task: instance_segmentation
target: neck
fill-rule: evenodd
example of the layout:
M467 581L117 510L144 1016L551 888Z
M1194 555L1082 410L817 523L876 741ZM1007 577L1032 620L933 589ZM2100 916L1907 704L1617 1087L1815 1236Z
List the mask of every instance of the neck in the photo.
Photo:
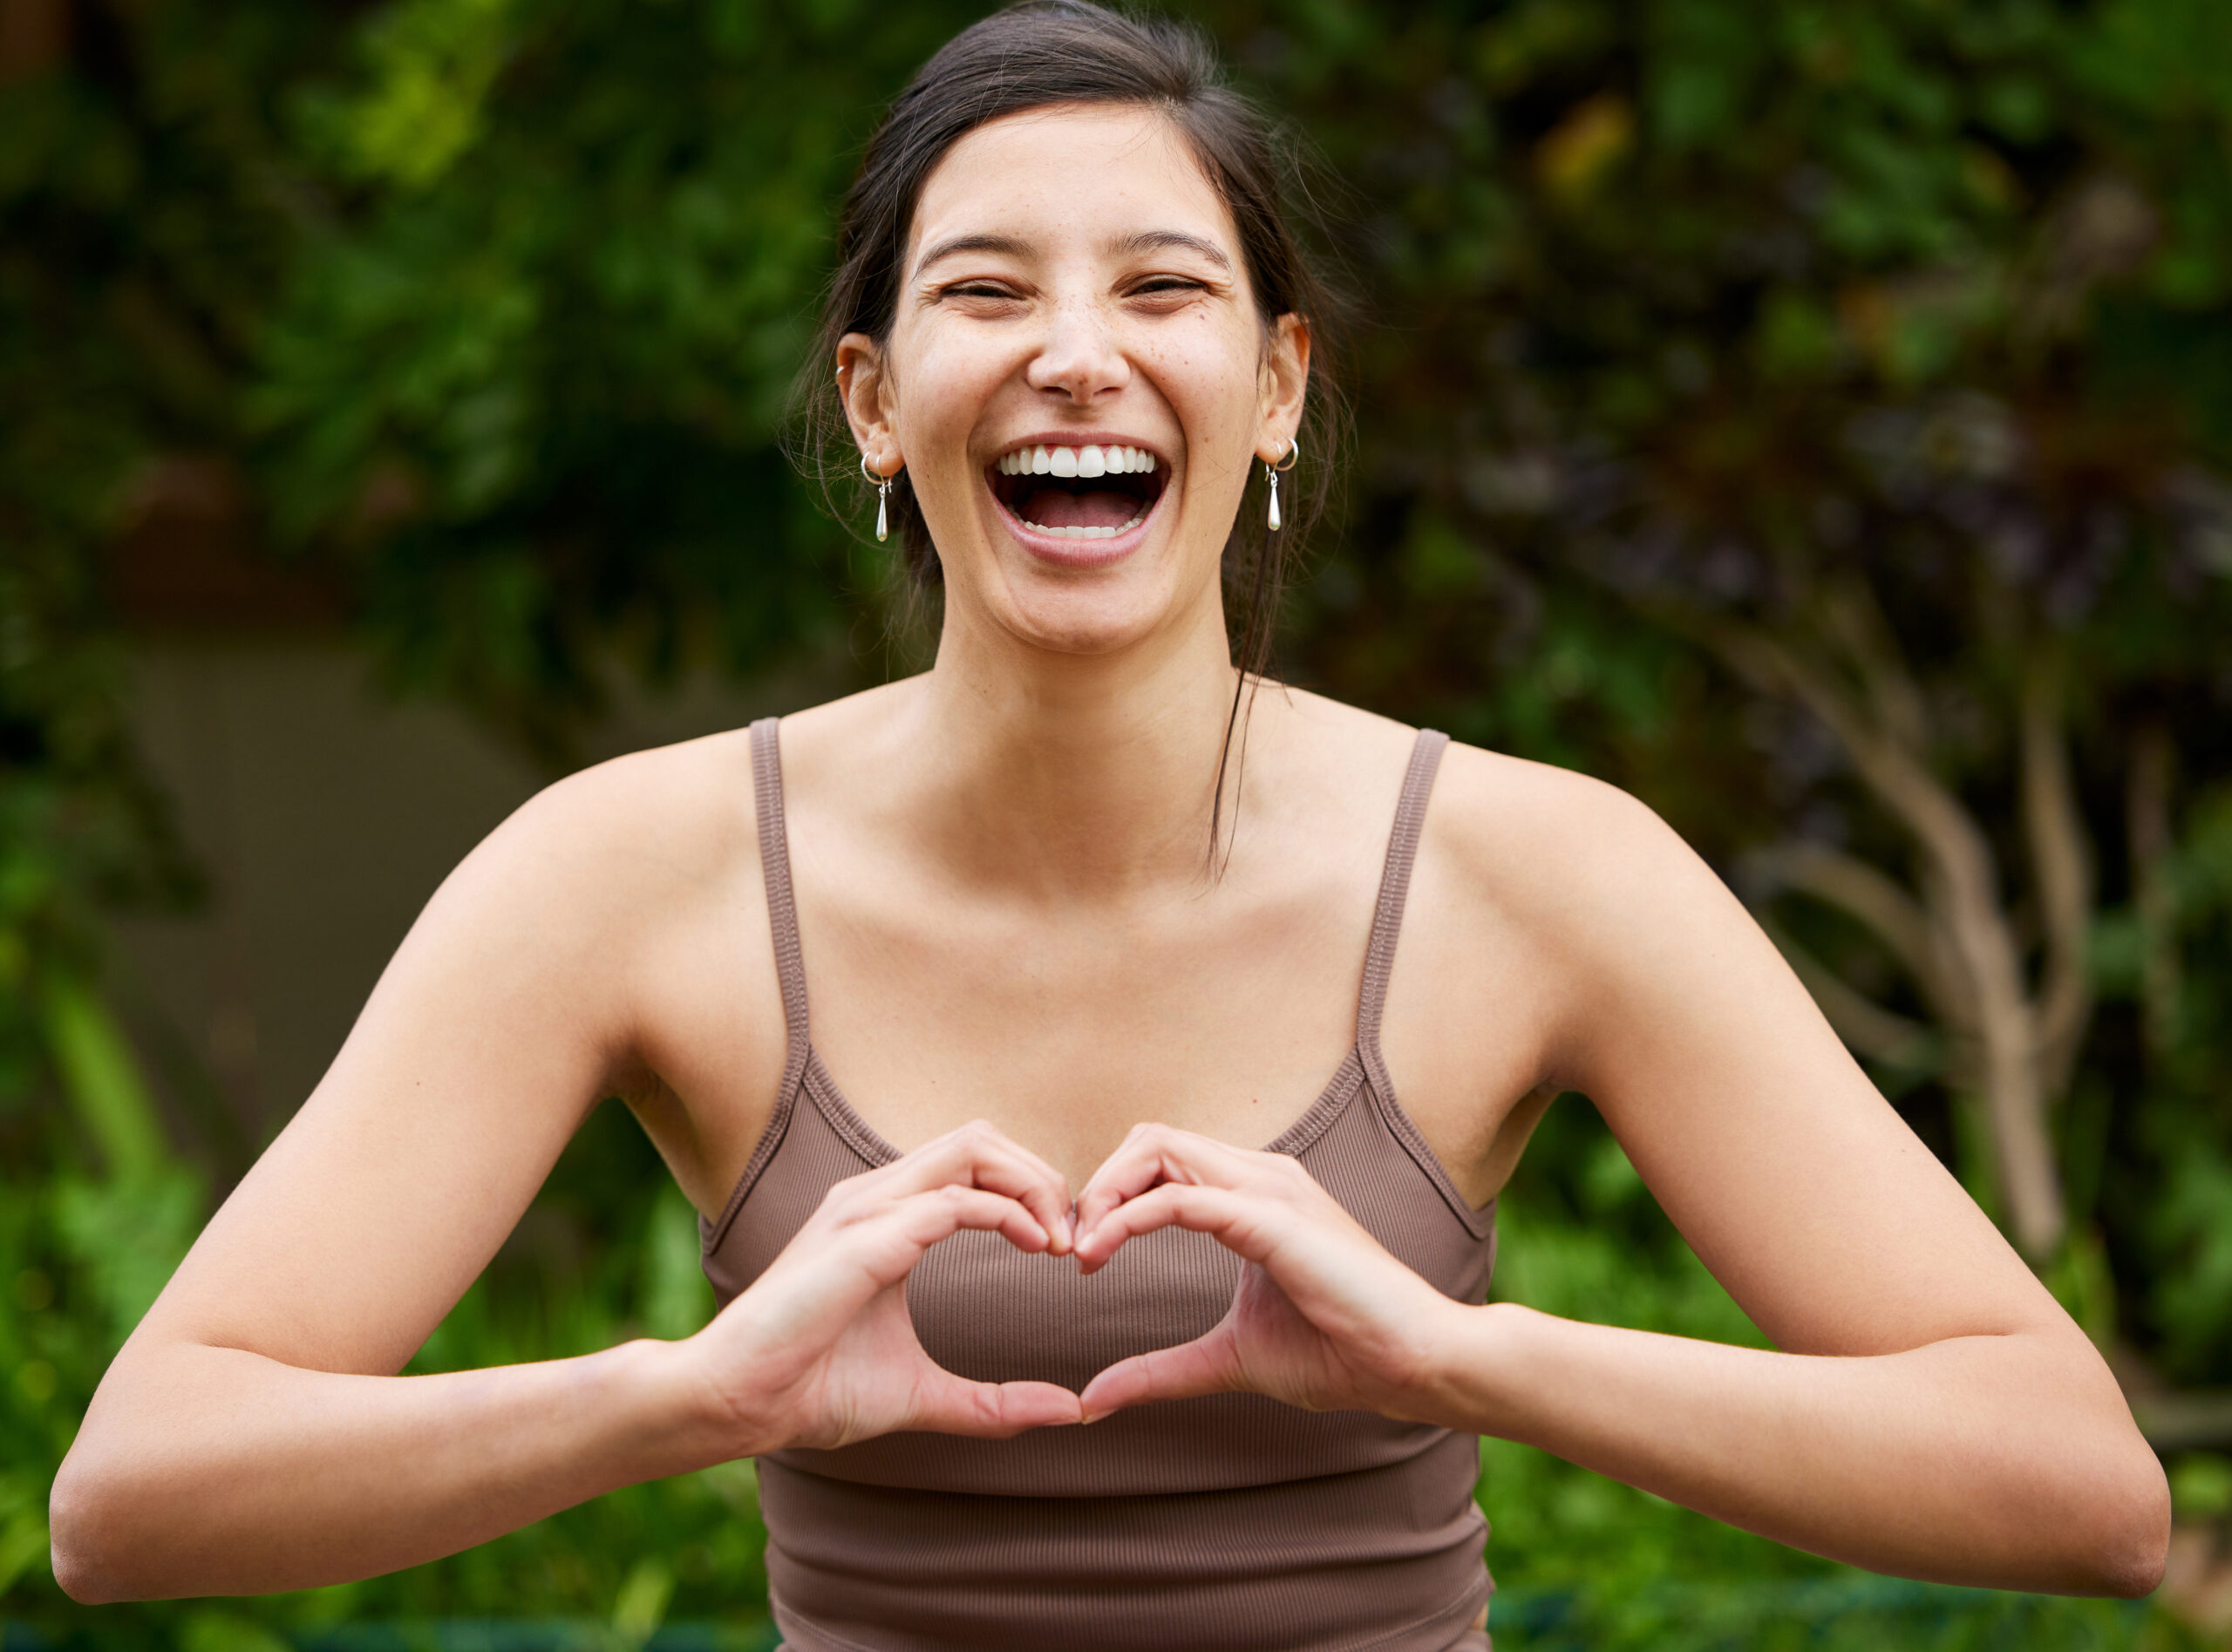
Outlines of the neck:
M1220 606L1213 600L1130 648L1099 655L1065 654L1032 646L948 615L936 668L927 676L907 765L924 807L918 824L963 873L1073 901L1119 897L1177 883L1197 888L1208 860L1212 807L1236 683ZM1235 803L1239 735L1224 778L1223 830L1228 828Z

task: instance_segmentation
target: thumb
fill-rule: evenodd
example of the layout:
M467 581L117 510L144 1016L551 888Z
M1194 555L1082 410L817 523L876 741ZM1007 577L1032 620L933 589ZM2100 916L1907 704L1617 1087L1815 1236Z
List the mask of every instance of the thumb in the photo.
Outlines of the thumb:
M1029 1381L988 1383L966 1380L927 1361L931 1369L918 1386L913 1414L904 1429L988 1438L1005 1438L1036 1428L1077 1424L1084 1420L1079 1395L1057 1384Z
M1079 1397L1084 1421L1093 1422L1129 1406L1157 1401L1190 1397L1243 1389L1244 1381L1229 1331L1221 1326L1193 1342L1126 1358L1096 1375Z

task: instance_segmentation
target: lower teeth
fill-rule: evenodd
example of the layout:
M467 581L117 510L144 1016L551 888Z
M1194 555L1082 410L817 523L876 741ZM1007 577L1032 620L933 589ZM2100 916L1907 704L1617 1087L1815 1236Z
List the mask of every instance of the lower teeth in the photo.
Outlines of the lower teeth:
M1047 527L1024 520L1024 526L1036 532L1051 536L1076 539L1104 539L1114 537L1136 527L1145 520L1147 511L1144 508L1121 527Z

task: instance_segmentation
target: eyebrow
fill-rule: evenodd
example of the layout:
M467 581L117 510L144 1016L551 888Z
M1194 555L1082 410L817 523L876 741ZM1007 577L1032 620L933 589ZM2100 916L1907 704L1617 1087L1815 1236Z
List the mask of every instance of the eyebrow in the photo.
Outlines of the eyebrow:
M1231 262L1225 253L1213 242L1194 235L1174 230L1141 231L1118 243L1117 251L1135 255L1176 248L1194 251L1228 272L1231 270Z
M1025 242L1015 238L989 234L973 234L953 237L940 242L925 251L915 265L917 275L935 263L950 256L967 253L989 254L1021 257L1028 252Z
M1195 235L1176 230L1140 231L1116 243L1114 249L1120 254L1134 255L1179 248L1195 252L1228 273L1232 268L1230 258L1213 242ZM986 254L1018 257L1026 256L1030 249L1026 242L1013 237L980 233L956 236L936 243L923 253L915 267L916 276L942 259L965 254Z

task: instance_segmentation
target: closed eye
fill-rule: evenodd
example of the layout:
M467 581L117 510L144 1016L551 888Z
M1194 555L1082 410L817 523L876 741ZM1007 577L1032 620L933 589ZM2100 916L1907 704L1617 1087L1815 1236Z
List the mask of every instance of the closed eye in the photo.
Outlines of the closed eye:
M1126 302L1142 316L1167 316L1189 312L1213 291L1211 283L1198 279L1174 275L1160 275L1144 279L1126 290Z

